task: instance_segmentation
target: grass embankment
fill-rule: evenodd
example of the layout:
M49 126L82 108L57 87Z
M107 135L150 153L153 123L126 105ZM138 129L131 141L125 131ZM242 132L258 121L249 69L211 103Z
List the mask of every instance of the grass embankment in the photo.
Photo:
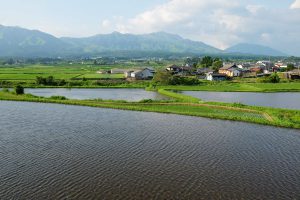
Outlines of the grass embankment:
M48 98L37 97L28 94L26 95L16 95L10 92L0 92L0 100L21 101L64 104L85 106L116 109L140 111L150 112L167 113L212 118L247 122L291 128L300 128L300 111L295 111L279 109L273 109L240 105L240 104L209 103L200 102L200 99L194 99L190 100L188 96L187 99L183 99L183 97L173 94L169 91L167 91L169 96L178 97L180 98L176 101L147 101L135 102L115 101L93 100L64 100L58 97ZM166 94L166 90L162 92Z

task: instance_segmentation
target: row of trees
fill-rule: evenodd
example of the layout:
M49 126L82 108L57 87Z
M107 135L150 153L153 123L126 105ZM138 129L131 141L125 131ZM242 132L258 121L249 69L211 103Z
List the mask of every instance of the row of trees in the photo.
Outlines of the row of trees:
M219 70L223 65L223 61L219 58L215 58L208 56L206 56L202 58L195 57L193 58L188 58L185 60L185 64L187 64L196 68L212 68L214 70Z
M36 79L36 84L39 85L54 86L63 86L67 84L65 80L64 79L58 80L54 80L56 79L52 76L46 77L46 78L39 76L37 76Z
M155 75L152 81L153 84L156 85L196 85L200 83L199 79L195 78L188 77L174 76L169 72L167 71L158 71Z

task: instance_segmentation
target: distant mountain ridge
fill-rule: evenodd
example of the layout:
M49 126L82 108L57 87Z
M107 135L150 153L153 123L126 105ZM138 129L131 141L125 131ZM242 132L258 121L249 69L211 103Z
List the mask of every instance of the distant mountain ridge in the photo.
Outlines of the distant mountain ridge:
M210 54L221 53L222 51L218 49L201 42L195 42L190 40L184 39L177 35L170 34L162 32L147 34L139 35L127 34L123 34L116 32L109 34L100 34L95 36L84 38L61 38L63 41L73 45L78 48L85 53L91 53L107 51L157 51L161 52L182 53L206 53Z
M47 56L59 56L60 52L62 52L68 49L69 45L61 40L49 34L40 31L34 30L29 30L18 27L9 27L0 25L0 57L11 56L20 56L29 57L33 55L37 57L42 56L40 57Z
M83 56L94 56L109 55L118 52L126 53L126 55L130 55L133 52L142 52L146 55L154 55L159 56L163 53L176 54L188 54L190 53L198 55L217 54L222 54L227 52L242 53L248 53L242 47L240 51L235 52L235 50L239 48L234 47L230 48L225 51L216 48L206 44L205 43L182 38L178 35L161 32L140 35L128 34L123 34L116 32L109 34L101 34L89 37L79 38L64 37L58 38L49 34L36 30L30 30L18 27L4 26L0 25L0 57L46 57Z
M240 43L240 44L235 45L225 50L226 52L231 53L237 53L248 54L257 55L274 56L286 56L288 55L284 53L266 46L255 44L244 43Z

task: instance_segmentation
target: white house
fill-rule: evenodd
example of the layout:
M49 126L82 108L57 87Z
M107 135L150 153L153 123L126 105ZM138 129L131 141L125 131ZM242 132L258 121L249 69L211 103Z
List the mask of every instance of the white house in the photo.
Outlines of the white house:
M142 80L143 79L152 79L154 76L155 72L156 71L151 68L144 68L144 69L133 71L129 71L125 73L125 76L129 78L133 78Z
M221 74L210 72L206 74L206 80L211 81L223 81L227 80L227 75L225 74Z

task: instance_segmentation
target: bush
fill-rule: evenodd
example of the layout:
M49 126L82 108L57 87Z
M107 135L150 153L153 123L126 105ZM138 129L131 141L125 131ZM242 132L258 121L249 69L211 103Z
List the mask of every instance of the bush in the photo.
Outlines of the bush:
M23 95L24 93L24 89L21 85L17 85L15 88L15 93L18 95Z
M273 73L272 75L268 77L270 82L273 83L279 83L280 82L280 78L277 73Z
M175 76L171 78L169 82L169 84L174 85L197 85L201 82L196 78L194 78L184 77Z
M278 83L280 82L280 78L277 73L274 73L270 75L270 76L259 79L259 82L266 83Z
M144 99L139 102L141 103L153 103L153 100L151 99Z
M38 76L36 78L36 84L39 85L44 85L53 86L57 86L58 84L55 80L53 76L50 76L45 78Z
M67 100L67 98L63 96L51 96L50 99L57 100Z
M172 74L170 72L164 71L159 71L154 75L153 82L152 80L153 84L155 84L168 85L170 81L172 78Z
M63 79L62 79L58 81L57 84L59 86L64 86L68 83Z

